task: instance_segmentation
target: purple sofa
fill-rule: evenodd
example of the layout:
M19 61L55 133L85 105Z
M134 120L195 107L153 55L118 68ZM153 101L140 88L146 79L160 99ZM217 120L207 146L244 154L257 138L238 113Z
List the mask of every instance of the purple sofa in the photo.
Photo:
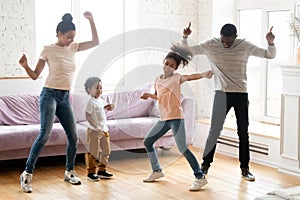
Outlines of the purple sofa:
M103 94L102 97L106 102L114 103L116 108L112 111L107 111L108 125L110 130L111 146L111 150L123 150L144 148L143 139L152 126L159 120L159 113L153 99L143 100L140 99L141 94L148 90L142 89L132 91ZM39 110L38 106L39 94L17 94L19 95L0 96L0 160L7 160L12 159L27 158L32 144L39 133L40 126L39 123ZM78 149L77 153L87 153L86 133L87 125L84 112L85 104L89 97L84 93L72 93L70 99L73 107L76 120L79 139ZM67 141L64 130L56 118L54 123L52 133L40 156L46 156L65 155L65 150ZM185 116L185 125L187 137L187 143L191 145L194 135L194 100L190 97L182 97L182 105ZM167 134L154 144L158 147L163 146L171 146L176 145L170 130Z

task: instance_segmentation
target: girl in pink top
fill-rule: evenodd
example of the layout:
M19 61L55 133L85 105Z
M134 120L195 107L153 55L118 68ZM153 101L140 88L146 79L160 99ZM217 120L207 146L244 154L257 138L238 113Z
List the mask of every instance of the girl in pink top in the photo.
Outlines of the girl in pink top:
M181 96L181 84L187 81L195 80L203 78L212 78L212 72L207 70L207 72L188 75L181 75L177 73L174 73L178 68L181 63L184 67L192 57L192 53L188 50L182 47L174 46L170 49L173 51L168 53L164 60L163 74L158 77L155 82L155 94L145 93L140 97L143 99L153 98L158 100L161 118L152 128L144 140L144 143L151 165L153 171L151 175L143 180L145 182L152 182L159 178L164 177L165 175L158 161L158 158L156 150L152 145L169 130L172 129L173 134L179 151L184 155L194 172L195 178L193 185L188 189L192 191L199 191L207 182L194 155L189 149L186 144L186 138L183 115L181 105L180 94Z

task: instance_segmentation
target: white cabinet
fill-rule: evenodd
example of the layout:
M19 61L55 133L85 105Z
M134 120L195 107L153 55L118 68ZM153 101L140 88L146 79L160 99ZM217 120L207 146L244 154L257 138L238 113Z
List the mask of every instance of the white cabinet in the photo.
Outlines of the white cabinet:
M281 100L281 124L280 147L280 154L279 171L281 171L297 175L300 175L300 65L281 65L282 78L283 82Z

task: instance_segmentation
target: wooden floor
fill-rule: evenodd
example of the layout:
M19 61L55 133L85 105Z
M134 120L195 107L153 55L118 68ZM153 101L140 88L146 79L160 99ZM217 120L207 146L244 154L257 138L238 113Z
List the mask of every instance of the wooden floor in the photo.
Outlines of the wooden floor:
M65 157L60 157L40 158L36 167L33 180L33 193L23 193L19 184L19 176L24 168L25 160L4 161L0 161L0 199L11 200L21 200L25 199L36 200L63 200L67 199L78 200L87 199L91 200L96 199L119 199L123 200L136 199L146 200L150 199L157 200L163 199L198 200L252 200L258 196L264 195L272 190L300 185L300 178L281 173L276 169L252 163L251 164L251 170L256 177L256 182L248 182L241 178L238 160L223 155L217 154L207 177L208 183L201 191L193 192L187 191L194 178L192 171L184 157L180 155L175 147L170 150L166 150L158 149L159 159L167 176L153 183L145 183L141 181L150 173L149 161L146 154L142 151L124 151L112 152L109 163L110 165L109 171L114 173L115 177L110 180L101 180L98 182L91 182L86 179L86 169L83 155L78 155L75 169L77 173L82 180L82 185L76 186L71 185L63 181L63 175L65 167ZM197 157L200 162L202 150L191 148Z

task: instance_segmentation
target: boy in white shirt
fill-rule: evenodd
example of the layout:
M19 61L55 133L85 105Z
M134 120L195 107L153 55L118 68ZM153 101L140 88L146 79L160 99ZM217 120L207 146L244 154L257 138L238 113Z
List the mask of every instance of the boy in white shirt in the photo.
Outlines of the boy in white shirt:
M102 84L100 78L96 77L91 77L86 80L85 85L86 92L91 96L86 106L85 110L86 118L88 122L87 140L89 147L89 152L87 155L87 169L88 173L87 176L88 180L93 181L99 181L99 178L110 178L114 175L106 172L109 157L110 153L110 139L108 131L109 130L106 122L106 118L105 109L110 111L114 108L113 104L109 104L105 105L103 101L99 98L102 93ZM96 159L99 155L100 151L100 156L99 160L98 171L96 175Z

